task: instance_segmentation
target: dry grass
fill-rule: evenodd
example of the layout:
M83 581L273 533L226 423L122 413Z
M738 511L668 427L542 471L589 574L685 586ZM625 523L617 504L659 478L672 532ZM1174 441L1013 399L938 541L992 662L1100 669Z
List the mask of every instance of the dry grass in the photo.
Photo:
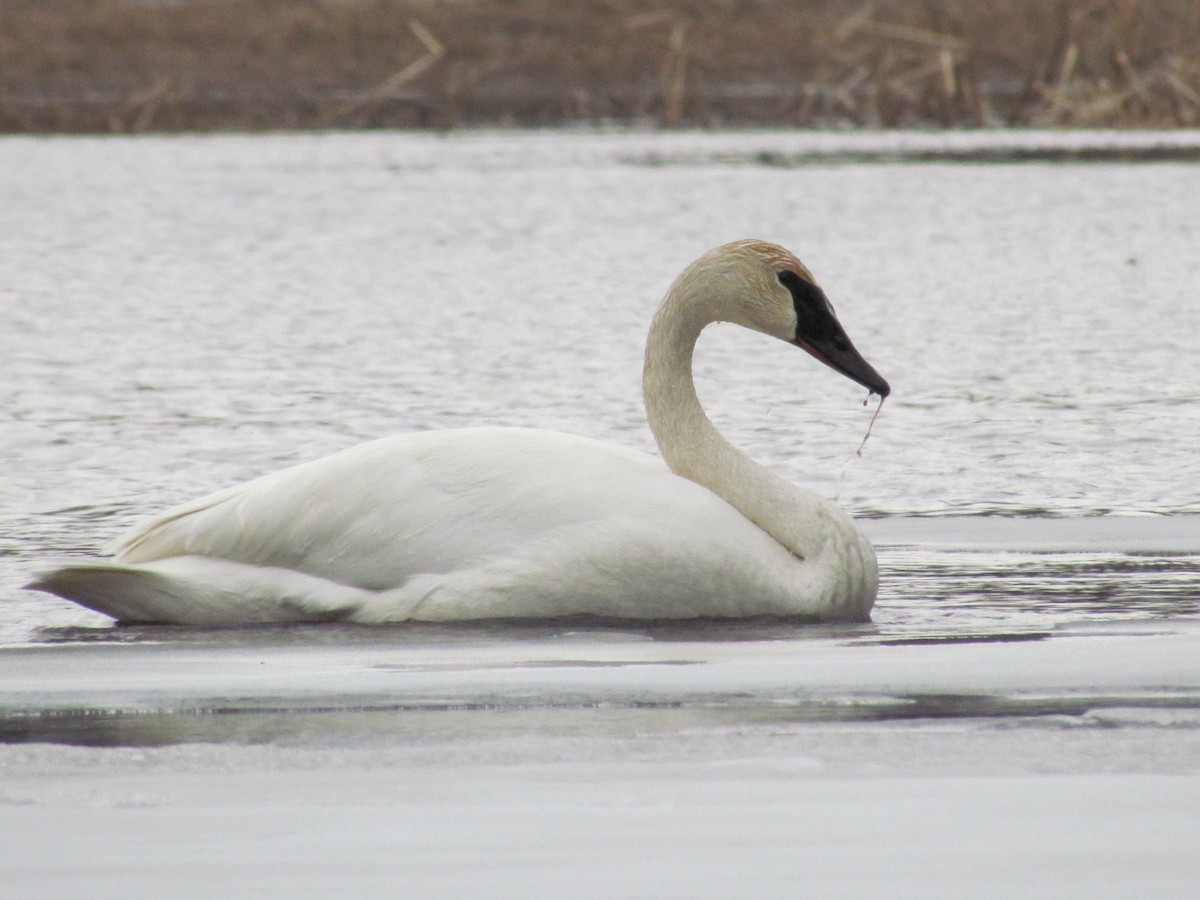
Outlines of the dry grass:
M582 121L650 122L664 125L931 126L995 125L1157 127L1200 125L1200 3L1190 0L813 0L804 3L779 0L574 0L183 0L5 0L0 6L0 130L46 132L548 124Z

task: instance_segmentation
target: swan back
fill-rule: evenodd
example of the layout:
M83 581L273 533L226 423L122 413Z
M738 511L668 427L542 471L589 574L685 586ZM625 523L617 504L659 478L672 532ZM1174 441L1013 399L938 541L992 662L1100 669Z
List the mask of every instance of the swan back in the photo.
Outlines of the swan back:
M853 347L810 271L785 249L762 241L739 241L706 253L675 280L654 317L647 343L644 382L647 416L665 462L582 438L524 429L470 429L403 435L369 443L235 487L172 510L129 533L112 547L117 561L56 569L33 584L124 621L219 625L288 621L397 621L593 615L629 618L772 615L838 620L866 620L877 590L877 570L872 548L848 516L828 501L761 468L722 438L701 408L692 379L692 355L698 335L709 322L727 321L794 344L849 378L884 396L890 388Z

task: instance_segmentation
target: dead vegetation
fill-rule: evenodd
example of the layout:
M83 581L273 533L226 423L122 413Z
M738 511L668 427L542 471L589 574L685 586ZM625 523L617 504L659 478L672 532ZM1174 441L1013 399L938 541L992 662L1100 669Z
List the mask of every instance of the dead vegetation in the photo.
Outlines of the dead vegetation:
M780 0L575 0L41 0L8 0L0 5L0 131L46 132L533 125L591 122L649 123L669 126L756 125L816 127L1043 126L1163 127L1200 125L1200 3L1190 0L813 0L803 3Z

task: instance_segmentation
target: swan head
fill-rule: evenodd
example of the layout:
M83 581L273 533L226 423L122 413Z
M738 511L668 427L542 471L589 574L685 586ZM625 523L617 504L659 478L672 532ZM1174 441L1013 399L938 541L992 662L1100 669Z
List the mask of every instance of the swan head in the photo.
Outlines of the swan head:
M833 308L807 267L791 253L779 245L759 240L743 240L718 247L697 260L681 278L694 279L718 289L712 295L720 298L711 314L716 321L727 321L780 339L799 347L827 366L882 397L890 394L890 386L858 352L838 320Z

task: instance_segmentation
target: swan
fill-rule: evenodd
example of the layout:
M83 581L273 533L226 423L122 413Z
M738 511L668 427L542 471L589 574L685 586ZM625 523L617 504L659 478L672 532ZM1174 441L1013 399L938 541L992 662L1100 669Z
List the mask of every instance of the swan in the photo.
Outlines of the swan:
M810 271L784 247L755 239L718 246L692 263L673 282L652 320L645 352L643 383L646 414L662 458L546 429L481 427L407 434L368 442L178 506L128 531L107 548L116 560L67 566L44 574L28 587L55 594L125 623L231 626L287 622L399 622L583 616L628 619L671 619L770 616L825 621L867 621L879 580L873 548L851 518L834 504L761 468L722 437L701 408L692 378L692 351L705 325L728 321L791 343L883 399L890 386L855 349Z

